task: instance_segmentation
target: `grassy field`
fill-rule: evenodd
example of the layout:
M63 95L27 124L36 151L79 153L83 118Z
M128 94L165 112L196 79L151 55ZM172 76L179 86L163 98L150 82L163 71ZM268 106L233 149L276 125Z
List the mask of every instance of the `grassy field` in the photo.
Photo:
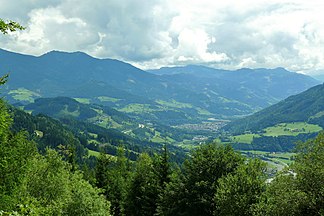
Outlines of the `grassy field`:
M119 109L119 111L127 113L149 113L154 111L150 106L149 104L141 104L133 103L135 104L130 104L121 109Z
M95 151L91 150L88 149L89 156L93 156L98 157L100 156L100 152Z
M162 137L160 133L161 132L155 131L153 132L155 133L153 138L151 140L152 142L163 143L173 143L176 141L171 138L167 136L168 137Z
M288 136L297 136L298 134L305 133L311 133L318 132L322 130L323 130L320 126L312 124L310 124L302 122L297 122L293 123L282 123L275 126L266 128L263 133L259 134L248 133L234 136L229 136L228 139L230 141L224 142L219 141L221 140L214 140L223 143L243 143L250 144L253 140L253 138L257 138L261 136L261 135L266 136L272 136L274 137L287 135Z
M86 104L90 104L91 100L92 99L86 98L73 98L80 103Z
M198 143L191 140L184 140L181 142L179 142L175 145L182 148L188 151L190 151L196 148L197 148L198 145L196 144Z
M322 130L321 126L306 123L302 122L296 122L294 123L282 123L272 127L269 127L265 129L265 133L262 135L269 136L283 136L281 135L297 136L298 134L305 133L309 133L318 132Z
M199 115L213 116L214 115L207 110L200 108L196 108L196 110L197 110Z
M173 108L192 108L192 105L191 104L179 102L172 99L173 100L168 101L160 100L156 100L156 102L162 106Z
M278 163L282 165L287 165L291 164L294 160L295 153L284 152L274 152L256 151L241 151L241 153L250 157L256 157L262 159L262 160L271 161L275 163Z
M9 93L15 100L22 101L27 101L31 103L34 102L34 99L41 96L39 94L24 88L17 88L19 89L9 91Z
M238 143L242 143L251 144L252 141L254 137L260 137L260 135L254 134L241 134L243 135L231 136L230 138L231 142Z
M100 96L96 98L102 102L115 102L113 103L120 101L121 99L110 97L104 96Z

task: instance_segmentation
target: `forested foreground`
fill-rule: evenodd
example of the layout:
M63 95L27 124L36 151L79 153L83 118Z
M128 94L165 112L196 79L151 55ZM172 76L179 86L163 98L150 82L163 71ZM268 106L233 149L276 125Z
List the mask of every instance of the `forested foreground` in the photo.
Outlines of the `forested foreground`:
M48 149L42 155L38 152L36 143L28 140L26 132L11 132L12 117L8 113L5 102L0 101L0 174L1 178L0 187L0 215L324 215L324 133L320 134L316 139L299 145L298 149L299 153L294 164L287 169L277 175L271 183L266 183L266 163L255 159L248 159L235 152L231 147L214 144L203 145L193 151L184 163L180 166L169 162L169 154L166 147L162 153L151 156L143 152L134 163L126 157L127 153L120 146L117 158L101 153L95 168L93 177L82 173L67 152Z

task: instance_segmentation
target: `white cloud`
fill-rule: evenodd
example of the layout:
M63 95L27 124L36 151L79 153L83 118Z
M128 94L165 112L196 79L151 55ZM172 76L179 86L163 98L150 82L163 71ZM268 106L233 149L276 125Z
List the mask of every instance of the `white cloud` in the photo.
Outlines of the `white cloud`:
M323 18L324 4L319 0L254 0L238 1L232 0L224 1L198 0L151 0L95 0L64 0L46 1L40 0L10 1L0 0L2 18L16 20L27 26L27 30L7 36L0 36L0 47L15 51L39 55L50 50L83 51L101 58L116 58L130 62L143 68L154 68L162 66L184 64L206 64L212 66L232 69L242 67L276 67L281 66L293 70L309 73L313 71L321 71L324 67L324 27L321 22Z

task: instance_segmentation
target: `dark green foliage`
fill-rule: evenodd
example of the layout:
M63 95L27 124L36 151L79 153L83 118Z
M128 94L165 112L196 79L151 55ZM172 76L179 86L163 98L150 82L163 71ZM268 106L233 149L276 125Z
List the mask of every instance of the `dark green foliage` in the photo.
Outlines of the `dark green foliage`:
M214 196L217 189L219 179L225 175L235 171L238 166L243 163L243 158L239 154L235 153L231 147L227 146L220 146L213 144L205 145L200 147L192 153L191 157L183 165L183 172L169 184L166 189L160 210L162 215L212 215L215 207L213 203Z
M165 188L166 184L167 184L171 181L170 177L172 173L170 162L170 153L166 145L164 145L161 153L159 154L155 154L153 160L153 167L155 175L157 176L159 189L161 193Z
M240 134L246 131L250 131L255 132L260 131L267 127L275 125L281 123L298 122L302 122L317 123L322 126L323 124L323 116L317 118L316 115L324 110L324 84L313 87L308 90L297 95L292 96L278 103L263 110L245 118L235 121L231 123L224 127L224 130L227 130L233 133Z
M129 162L125 155L125 151L122 147L118 147L117 158L113 158L104 154L101 154L98 160L96 171L97 186L105 191L103 193L110 202L111 204L111 215L122 215L124 211L126 195L127 195L128 184L131 176L129 170Z
M75 113L76 117L81 120L87 119L90 118L97 116L97 115L96 111L85 105L77 102L76 100L70 98L64 97L58 97L53 99L51 98L44 98L36 99L35 102L26 106L25 109L29 110L33 110L33 114L39 114L39 113L58 118L66 116L71 116L74 115L70 113Z
M169 160L169 153L165 145L163 151L159 154L154 154L153 159L146 153L141 154L136 162L135 169L131 179L129 188L128 189L127 197L125 205L125 215L153 215L157 214L157 207L161 204L162 195L167 185L170 181L171 176L172 172L171 166Z
M125 205L125 215L143 216L147 216L154 215L156 210L159 192L159 183L157 177L154 172L153 163L151 157L147 154L143 153L137 160L135 170L130 183L129 190L127 194L127 197Z
M324 134L322 133L315 139L298 145L298 154L296 158L296 162L283 172L279 174L269 186L266 193L263 198L263 199L255 208L256 215L324 215L324 188L323 184L324 176L324 170L323 166L324 162Z
M6 83L9 76L9 74L7 74L1 77L0 78L0 85L2 85Z
M303 133L296 136L279 136L275 137L271 136L265 136L257 137L253 138L252 142L251 144L237 143L231 144L234 149L245 150L255 150L273 152L288 152L293 151L296 146L296 143L300 142L305 142L310 139L312 139L316 137L318 133L307 133L303 134Z
M65 97L59 97L55 98L45 98L37 99L34 103L30 104L25 107L28 110L33 110L34 114L42 113L58 119L62 123L68 128L84 147L98 152L102 150L107 153L112 155L116 155L117 146L122 145L126 147L127 149L132 150L129 154L130 159L136 160L138 154L147 150L157 150L161 148L161 144L148 141L146 133L151 132L150 128L138 128L138 122L124 114L110 107L92 104L82 104L73 99ZM109 128L104 128L89 122L91 118L96 116L99 114L93 110L101 110L104 115L108 116L123 127L119 129ZM178 129L158 124L154 124L154 128L162 134L179 140L185 137L184 132ZM172 158L174 161L176 157L179 163L184 157L183 150L174 146L170 146L170 148L177 156ZM121 132L121 130L130 130L137 136L133 137ZM19 124L23 124L27 117L18 120ZM94 139L99 142L95 144L87 142ZM25 127L32 127L32 125L24 124ZM35 126L28 131L35 131ZM95 134L98 136L94 137L90 134ZM153 138L155 134L151 134Z
M47 146L57 150L59 150L63 145L65 149L69 149L75 152L74 156L76 161L80 164L84 163L87 155L87 151L85 148L69 129L65 127L58 121L44 115L33 116L15 108L11 107L10 112L13 116L14 122L12 126L12 130L16 132L22 130L26 130L30 134L30 138L36 141L38 149L43 153ZM41 131L42 135L36 135L37 131Z

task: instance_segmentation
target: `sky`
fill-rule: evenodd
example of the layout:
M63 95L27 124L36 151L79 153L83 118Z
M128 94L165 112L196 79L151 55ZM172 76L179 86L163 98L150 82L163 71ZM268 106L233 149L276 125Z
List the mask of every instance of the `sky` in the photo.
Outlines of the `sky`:
M39 56L52 50L69 51L67 52L82 51L98 58L113 58L128 62L142 69L150 69L171 66L194 64L204 65L216 68L235 69L244 67L255 68L270 68L283 67L293 71L309 74L324 74L324 0L225 0L221 1L213 0L43 0L0 0L0 17L5 20L14 20L27 27L25 31L15 32L5 36L0 35L0 47L11 51Z

